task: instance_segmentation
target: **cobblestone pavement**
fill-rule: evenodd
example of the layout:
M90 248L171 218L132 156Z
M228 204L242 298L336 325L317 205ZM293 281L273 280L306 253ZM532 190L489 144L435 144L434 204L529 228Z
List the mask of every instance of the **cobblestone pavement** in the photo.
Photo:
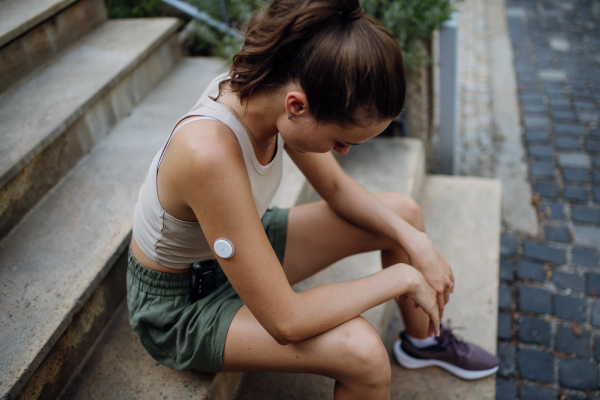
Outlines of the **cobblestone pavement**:
M539 214L540 234L537 238L520 237L509 232L502 235L499 297L498 348L501 364L497 382L497 399L599 399L600 319L600 131L598 127L600 100L600 2L592 0L507 0L507 16L515 59L522 123L532 185Z

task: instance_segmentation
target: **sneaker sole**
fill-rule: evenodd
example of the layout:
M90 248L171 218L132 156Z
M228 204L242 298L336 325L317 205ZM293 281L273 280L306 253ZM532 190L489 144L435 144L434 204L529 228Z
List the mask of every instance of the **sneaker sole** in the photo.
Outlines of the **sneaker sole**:
M432 366L437 366L446 370L454 375L463 379L470 380L479 379L488 376L497 372L499 366L490 369L474 371L466 370L446 362L432 359L419 359L410 356L401 349L401 340L398 340L394 345L394 355L397 362L406 369L417 369Z

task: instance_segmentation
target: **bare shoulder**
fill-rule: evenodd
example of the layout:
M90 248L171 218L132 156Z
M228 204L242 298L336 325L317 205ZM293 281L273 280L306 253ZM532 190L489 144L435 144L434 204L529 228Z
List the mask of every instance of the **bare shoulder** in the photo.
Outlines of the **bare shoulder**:
M196 184L204 177L212 177L219 171L224 169L231 173L231 168L237 168L243 165L243 156L235 134L224 124L215 120L197 120L189 123L181 127L174 135L165 154L165 161L170 165L170 169L175 174L170 177L187 184L192 179Z

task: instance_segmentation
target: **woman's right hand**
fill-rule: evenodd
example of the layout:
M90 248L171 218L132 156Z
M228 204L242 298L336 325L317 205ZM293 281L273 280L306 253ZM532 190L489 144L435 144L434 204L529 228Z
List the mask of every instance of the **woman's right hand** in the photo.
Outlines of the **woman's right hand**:
M428 335L438 335L440 327L439 311L436 293L426 280L421 272L409 265L401 263L403 279L409 279L411 283L408 286L408 290L397 298L403 302L407 298L411 298L417 306L421 307L430 317L430 322L428 330Z

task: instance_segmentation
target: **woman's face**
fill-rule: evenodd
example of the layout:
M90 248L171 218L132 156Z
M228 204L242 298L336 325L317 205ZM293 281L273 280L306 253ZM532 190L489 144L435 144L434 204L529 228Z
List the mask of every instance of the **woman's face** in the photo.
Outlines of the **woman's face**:
M333 150L343 155L347 153L352 145L359 145L381 133L391 122L391 120L367 121L358 121L360 125L347 126L343 126L336 124L325 124L319 123L310 115L304 115L293 121L287 121L280 131L285 143L294 150L300 153L312 152L317 153L324 153Z

